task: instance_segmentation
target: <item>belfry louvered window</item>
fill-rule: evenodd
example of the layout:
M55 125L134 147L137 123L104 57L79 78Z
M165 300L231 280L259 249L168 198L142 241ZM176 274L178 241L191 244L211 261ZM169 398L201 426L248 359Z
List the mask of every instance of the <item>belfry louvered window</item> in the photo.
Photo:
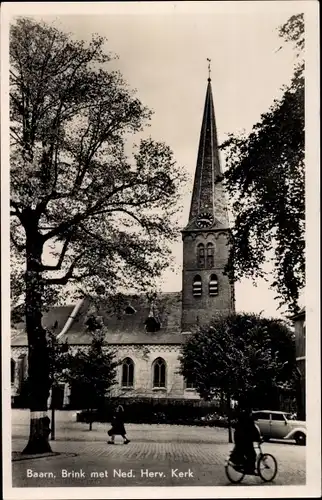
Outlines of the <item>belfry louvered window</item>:
M213 243L208 243L207 246L207 267L209 268L213 268L214 266L214 247Z
M202 281L200 275L196 275L194 278L193 283L193 295L196 296L201 296L202 294Z
M200 243L197 247L197 264L199 268L204 268L205 266L205 249L204 244Z
M214 296L218 295L218 280L216 275L214 274L213 273L210 277L209 284L209 294L210 296Z

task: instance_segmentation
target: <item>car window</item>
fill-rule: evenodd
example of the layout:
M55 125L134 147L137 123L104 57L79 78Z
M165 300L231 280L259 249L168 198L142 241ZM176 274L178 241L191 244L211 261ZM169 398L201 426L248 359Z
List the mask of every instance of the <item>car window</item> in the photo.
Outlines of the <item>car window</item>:
M273 421L285 421L284 415L282 414L275 414L273 412L271 416Z
M270 416L269 413L259 412L255 413L253 413L254 420L260 420L258 419L265 420L269 420Z

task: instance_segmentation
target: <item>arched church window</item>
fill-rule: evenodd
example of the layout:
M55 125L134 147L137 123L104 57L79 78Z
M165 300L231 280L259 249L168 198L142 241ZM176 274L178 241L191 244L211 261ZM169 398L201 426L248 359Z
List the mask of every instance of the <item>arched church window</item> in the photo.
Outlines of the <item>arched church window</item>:
M213 273L210 277L209 284L209 294L210 296L214 296L218 295L218 279L216 275L214 274Z
M19 356L18 363L18 375L19 385L21 386L26 377L27 360L27 356L26 354L22 354Z
M197 264L199 268L201 268L205 267L205 249L204 244L200 243L197 246Z
M207 267L209 268L213 268L214 266L214 247L213 243L208 243L207 246Z
M15 360L11 358L11 384L14 384L15 378L15 371L16 365Z
M202 294L202 281L200 275L196 275L194 278L193 283L193 296L201 296Z
M155 388L166 387L166 364L163 358L158 358L154 361L153 366L153 387Z
M125 358L122 363L122 387L133 387L134 383L134 363L132 359L130 358Z

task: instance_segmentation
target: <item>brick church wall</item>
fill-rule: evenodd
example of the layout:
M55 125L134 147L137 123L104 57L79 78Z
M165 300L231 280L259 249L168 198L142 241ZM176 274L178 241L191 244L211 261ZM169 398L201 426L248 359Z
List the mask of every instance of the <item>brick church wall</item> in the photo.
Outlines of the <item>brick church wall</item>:
M131 358L134 363L134 385L133 389L121 388L122 367L118 366L118 386L114 389L113 394L131 397L176 398L181 398L190 399L199 398L195 390L186 389L183 376L178 373L179 365L178 354L179 356L179 346L175 345L123 345L117 347L117 359L120 361L127 357ZM166 362L166 388L153 388L153 362L160 357Z
M112 396L133 397L195 399L199 399L197 392L193 389L185 387L185 382L183 376L178 373L180 363L178 359L180 348L178 345L134 345L124 345L110 346L115 349L116 359L121 361L128 357L134 362L134 384L133 388L124 388L121 386L122 376L122 366L117 366L117 384L112 388ZM27 347L11 347L11 357L15 362L15 373L14 382L12 385L12 396L14 397L18 395L20 391L22 380L27 378L28 365L27 360L27 355L28 351ZM166 362L166 388L153 388L153 362L160 357ZM69 401L69 390L66 386L65 391L64 405L68 405ZM77 347L72 345L70 350L74 351Z
M228 248L227 244L228 236L226 232L207 232L188 234L184 236L183 245L183 310L182 325L183 331L190 329L191 325L204 324L209 324L212 318L217 314L229 314L233 308L233 288L224 272L228 257ZM206 260L204 268L199 268L197 262L197 245L202 242L205 246L210 242L214 244L214 267L208 268ZM211 274L216 274L218 281L218 296L210 296L208 287ZM197 274L201 276L202 282L202 295L199 297L195 297L192 292L194 278Z

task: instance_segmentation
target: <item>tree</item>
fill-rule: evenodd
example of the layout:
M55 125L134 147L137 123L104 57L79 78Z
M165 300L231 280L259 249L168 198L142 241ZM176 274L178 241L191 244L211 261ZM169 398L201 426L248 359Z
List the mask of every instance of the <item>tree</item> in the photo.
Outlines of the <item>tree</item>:
M284 86L282 96L274 101L270 108L253 127L250 134L232 135L220 146L225 152L228 169L224 175L224 182L232 203L232 210L235 221L232 230L230 258L227 269L236 280L245 277L261 277L269 280L262 266L269 260L274 263L274 276L270 283L271 287L276 290L280 305L286 305L295 313L298 309L299 293L305 282L305 213L304 128L305 124L304 111L304 63L302 58L304 47L304 15L294 15L279 30L279 35L287 41L294 44L297 56L293 77L289 85Z
M106 70L113 57L104 52L105 38L94 36L89 44L75 40L52 26L19 17L10 28L10 71L11 193L10 204L12 220L10 233L13 266L12 279L12 300L23 294L29 349L29 376L31 387L30 403L31 417L30 437L26 452L45 452L51 449L42 431L50 385L45 331L42 325L42 313L46 305L55 300L64 288L78 296L103 288L107 294L129 287L140 290L153 286L156 278L169 263L169 243L177 237L177 222L173 217L178 211L178 188L185 177L175 163L172 152L166 144L142 138L130 159L125 152L125 143L150 120L151 114L128 87L118 72Z
M48 358L49 386L52 392L51 396L51 416L50 431L51 439L55 441L55 414L56 398L58 394L58 387L60 382L64 382L64 372L68 367L70 347L67 341L61 342L57 339L57 335L52 331L46 328L46 335ZM30 399L32 389L29 377L23 380L23 381L20 393L20 397L22 400L23 404ZM14 320L21 320L21 308L18 307L13 310L11 317ZM49 435L49 422L47 428L47 432Z
M180 371L185 378L194 380L194 384L199 395L207 401L225 394L229 409L231 399L235 400L242 406L258 407L265 403L265 407L275 403L280 391L292 391L294 386L296 366L295 355L295 345L293 335L282 320L264 318L259 315L242 313L225 317L218 317L213 320L210 327L201 329L195 334L188 338L183 346L180 358Z
M87 321L88 329L93 335L91 344L88 349L80 348L74 353L69 356L69 365L64 374L64 378L71 386L75 390L81 391L83 404L89 411L89 430L92 430L92 410L101 407L109 390L115 382L117 362L115 360L115 352L106 344L102 320L94 314L89 314Z

